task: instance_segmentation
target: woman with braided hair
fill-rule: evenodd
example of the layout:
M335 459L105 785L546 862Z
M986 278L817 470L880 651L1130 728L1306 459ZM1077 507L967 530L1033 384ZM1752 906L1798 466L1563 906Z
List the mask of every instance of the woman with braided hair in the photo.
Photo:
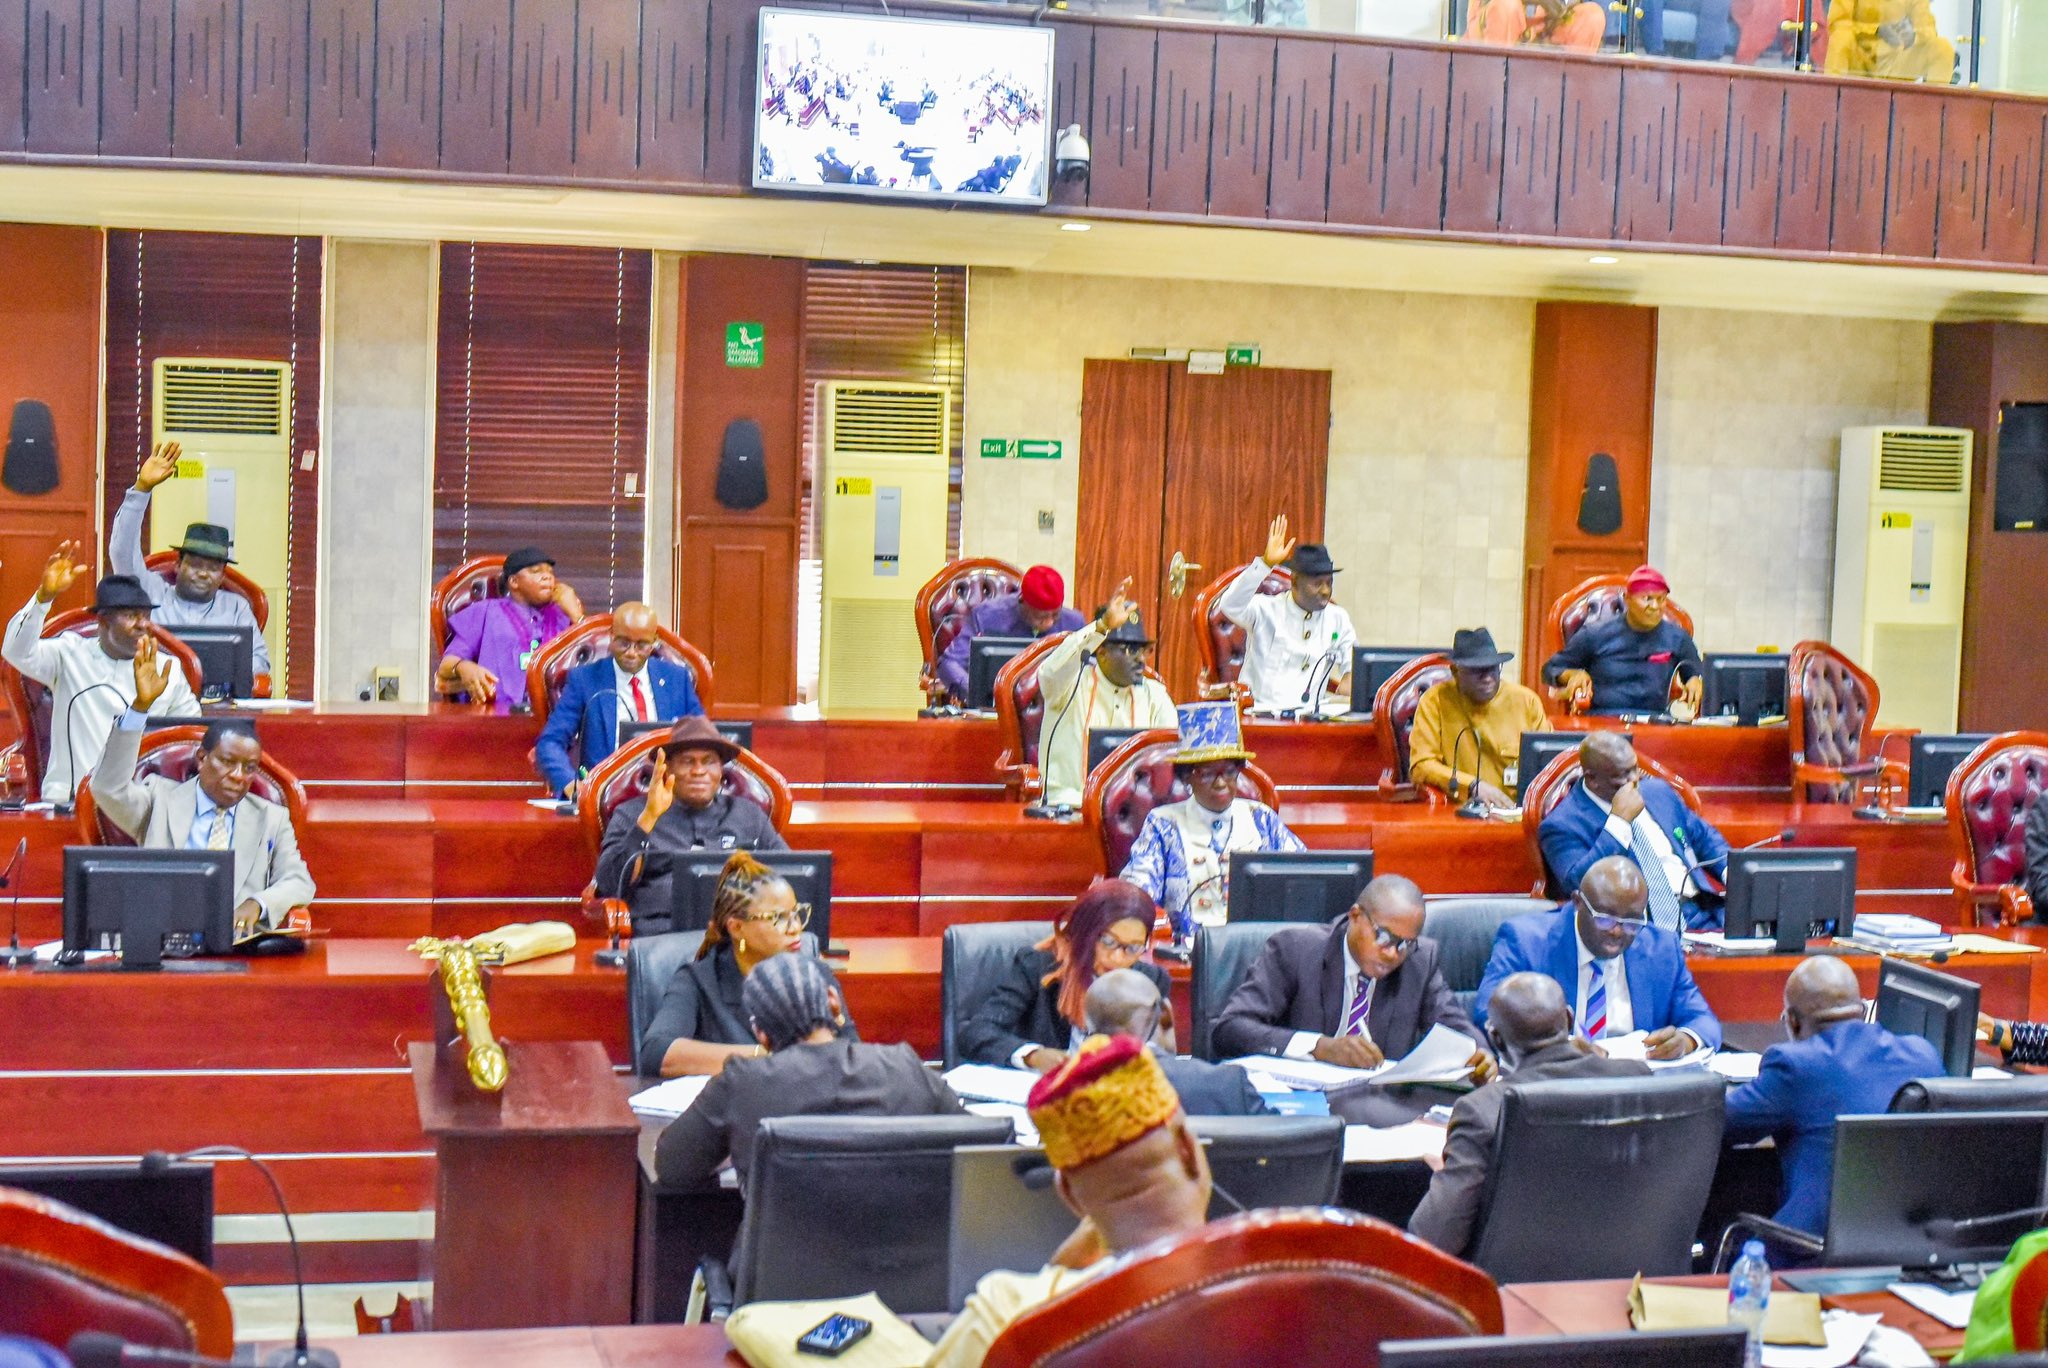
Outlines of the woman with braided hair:
M667 1076L719 1073L730 1057L761 1052L742 1005L744 980L762 963L781 954L801 951L803 933L812 909L798 902L788 881L745 851L737 851L727 860L716 890L711 920L694 961L682 966L667 986L658 1009L638 1045L639 1072ZM849 1018L847 1033L858 1038Z

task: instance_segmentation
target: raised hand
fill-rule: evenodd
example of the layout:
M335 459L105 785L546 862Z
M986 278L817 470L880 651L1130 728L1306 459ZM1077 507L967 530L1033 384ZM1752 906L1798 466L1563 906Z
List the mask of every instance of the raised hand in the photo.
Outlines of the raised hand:
M167 676L159 662L158 645L152 633L145 633L138 642L133 660L134 683L135 687L133 705L136 711L147 714L167 687Z
M139 469L135 482L136 489L147 492L176 475L178 462L182 454L181 444L175 442L165 442L156 444Z
M78 560L83 549L82 542L67 540L60 543L47 559L43 569L36 595L38 601L47 604L71 588L80 577L89 573L91 563Z
M1275 516L1270 525L1265 549L1261 559L1270 566L1277 566L1288 559L1296 543L1288 534L1288 518L1284 512Z
M655 825L673 804L675 777L667 772L666 751L656 751L644 808L637 824L642 831L651 833Z
M1132 619L1138 612L1137 606L1128 595L1133 582L1132 577L1126 576L1118 586L1102 613L1101 622L1104 632L1112 632Z

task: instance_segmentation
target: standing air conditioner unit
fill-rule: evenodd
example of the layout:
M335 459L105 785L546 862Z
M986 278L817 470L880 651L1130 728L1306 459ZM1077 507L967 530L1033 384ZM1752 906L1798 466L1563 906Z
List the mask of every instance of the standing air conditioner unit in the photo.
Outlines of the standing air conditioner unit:
M914 601L919 588L946 563L949 478L950 393L943 386L876 382L832 382L821 385L823 535L820 703L827 716L913 716L924 700L917 680L923 656L915 630Z
M150 551L163 550L180 542L189 523L206 522L227 527L234 543L236 568L256 583L269 599L269 619L264 633L279 695L286 677L285 645L288 639L288 540L290 524L291 367L288 363L198 358L160 358L153 371L152 441L176 441L182 449L177 477L157 487L152 501Z
M1862 427L1842 431L1831 640L1878 679L1883 724L1941 733L1954 732L1957 718L1973 433L1967 429Z

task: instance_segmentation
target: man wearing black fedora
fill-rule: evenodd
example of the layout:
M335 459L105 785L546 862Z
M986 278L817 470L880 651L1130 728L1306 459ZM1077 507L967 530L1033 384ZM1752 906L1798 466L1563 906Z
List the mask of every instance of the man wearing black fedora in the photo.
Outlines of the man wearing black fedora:
M150 633L151 599L133 576L111 575L99 580L93 608L99 628L92 636L67 631L46 638L42 634L51 603L90 571L90 565L79 560L80 544L62 542L46 561L35 595L10 621L0 645L0 656L24 675L51 689L50 753L45 764L41 798L51 802L70 802L78 773L88 770L101 754L112 726L135 699L134 660L139 642ZM166 684L152 711L161 715L198 716L199 704L177 662L165 658Z
M1044 779L1044 801L1050 808L1078 808L1086 775L1087 736L1090 730L1112 728L1175 728L1178 720L1175 705L1163 683L1145 673L1155 643L1129 593L1131 581L1127 576L1093 621L1064 636L1039 662L1038 683L1045 706L1040 732L1040 764Z
M1518 765L1523 732L1546 730L1547 720L1542 701L1532 689L1502 676L1502 667L1514 654L1498 650L1488 628L1456 630L1450 657L1453 678L1426 691L1417 706L1410 735L1410 780L1442 790L1456 802L1475 796L1489 808L1511 809L1519 782Z
M135 578L151 601L153 621L175 633L180 626L194 625L249 629L252 639L252 672L262 678L272 674L267 644L248 601L236 592L221 592L227 566L233 564L231 532L223 526L201 522L188 525L183 541L171 548L179 553L175 582L167 585L159 574L147 570L141 528L156 487L174 475L182 449L176 442L157 444L138 471L134 486L126 492L109 532L108 545L112 573ZM267 692L259 682L256 692L260 697Z
M1251 690L1253 707L1269 711L1341 711L1348 706L1350 666L1357 635L1346 610L1332 603L1335 567L1326 547L1318 543L1297 543L1288 536L1288 517L1283 513L1271 520L1265 550L1239 573L1216 602L1219 613L1246 631L1245 655L1239 678ZM1273 569L1285 566L1292 574L1288 593L1263 595L1257 590Z

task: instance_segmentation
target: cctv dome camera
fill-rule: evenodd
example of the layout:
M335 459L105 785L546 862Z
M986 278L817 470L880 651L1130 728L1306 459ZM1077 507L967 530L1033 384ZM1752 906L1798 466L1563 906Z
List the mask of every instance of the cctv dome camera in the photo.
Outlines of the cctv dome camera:
M1055 170L1058 180L1065 182L1084 182L1089 178L1091 162L1091 149L1077 122L1059 130L1055 147Z

